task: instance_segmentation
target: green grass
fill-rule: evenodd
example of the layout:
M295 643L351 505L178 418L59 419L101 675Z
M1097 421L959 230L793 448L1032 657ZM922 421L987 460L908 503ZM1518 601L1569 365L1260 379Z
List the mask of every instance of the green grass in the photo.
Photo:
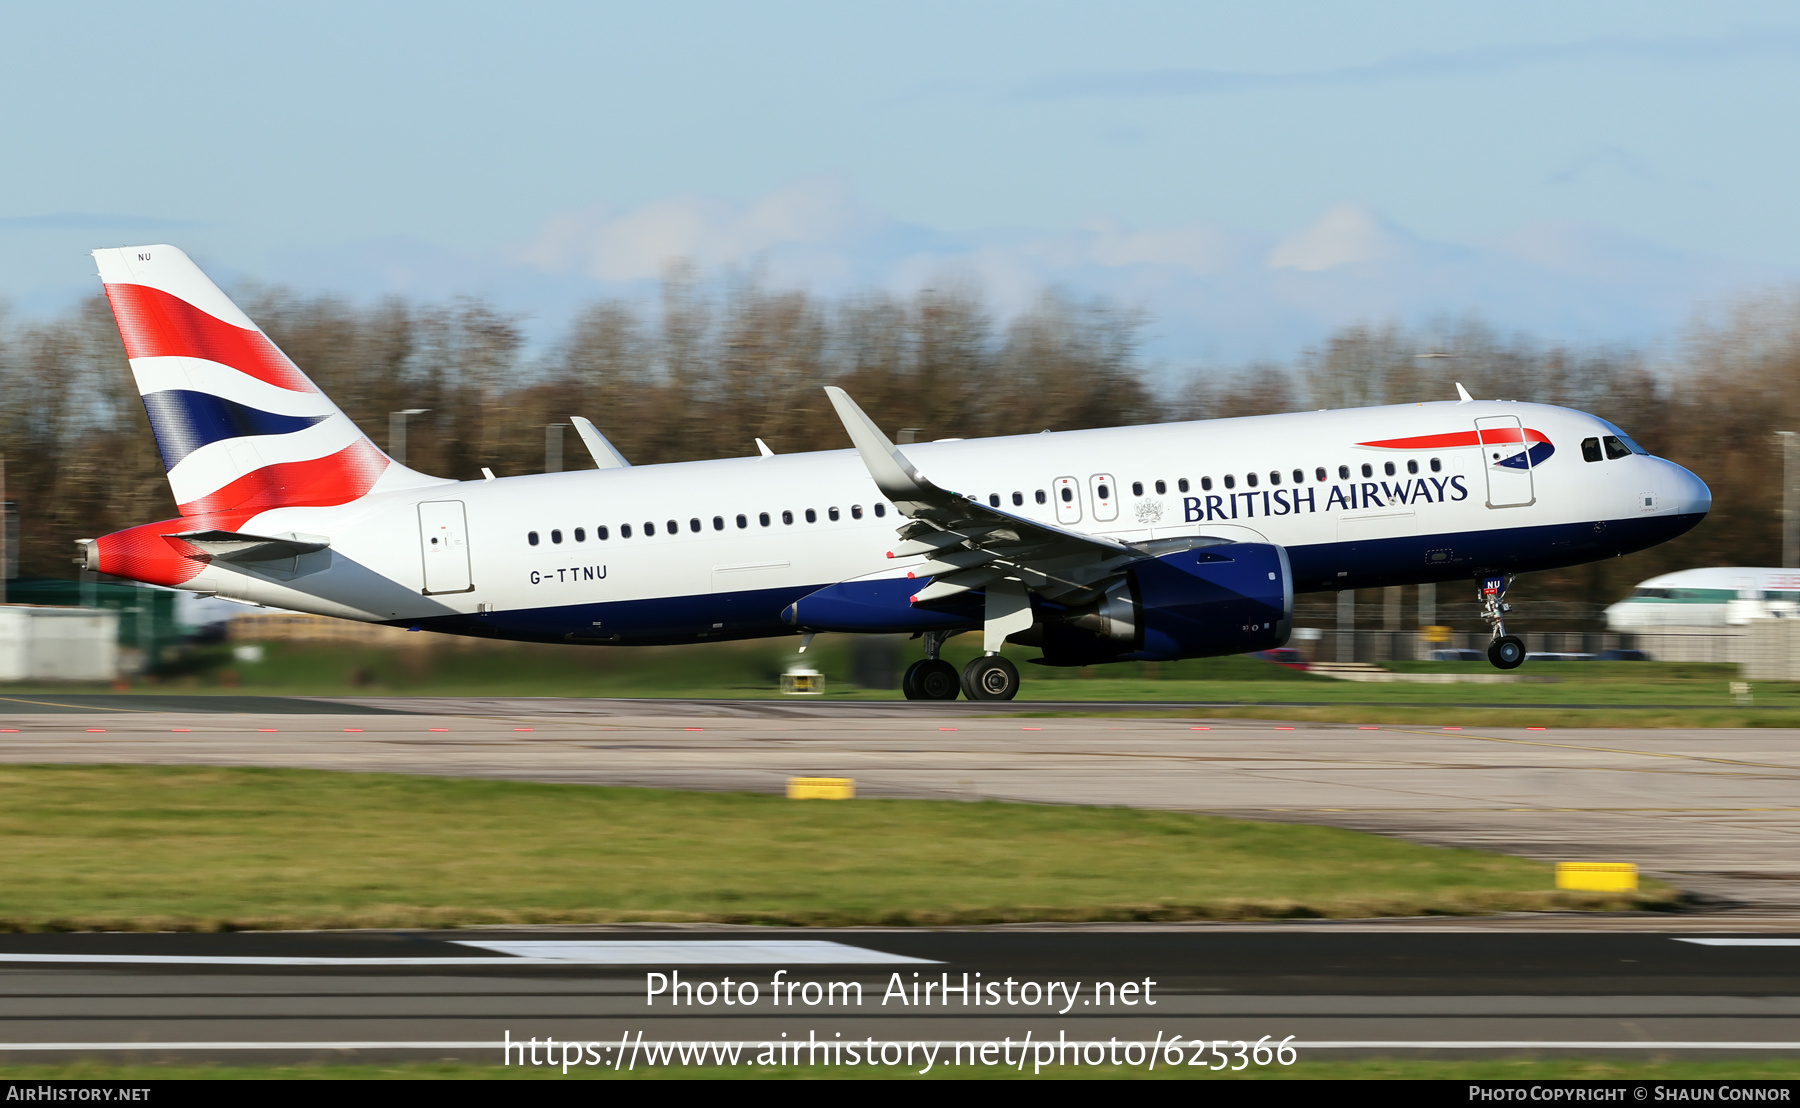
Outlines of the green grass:
M1441 725L1452 711L1458 724L1645 727L1800 726L1800 683L1757 682L1754 707L1737 705L1728 686L1740 677L1737 666L1720 664L1631 662L1529 662L1517 684L1345 682L1240 657L1058 669L1027 664L1036 651L1011 649L1026 680L1018 703L1023 711L1043 701L1231 703L1239 707L1203 710L1211 716ZM858 686L855 644L846 636L821 636L803 657L795 639L645 648L574 647L458 640L420 634L416 647L386 648L272 642L259 663L234 659L228 646L202 648L157 677L134 680L129 691L282 695L549 696L779 698L779 674L798 661L826 674L826 700L899 699L898 690ZM0 685L4 696L108 691L104 685ZM1492 673L1485 663L1396 663L1388 668L1409 672ZM919 644L891 639L873 649L888 651L890 674L919 654ZM977 654L978 643L964 635L950 641L943 656L959 666ZM1289 707L1296 702L1316 702L1319 707Z
M1381 916L1553 908L1626 908L1669 902L1673 891L1656 884L1635 897L1555 892L1546 864L1481 852L1437 848L1343 830L1131 809L945 801L794 802L779 797L306 771L210 768L25 766L0 768L0 929L235 929L689 920L798 925L994 923L1011 921Z
M229 1065L78 1062L55 1065L0 1065L0 1080L268 1079L273 1080L455 1080L507 1078L528 1080L805 1079L1033 1079L1029 1063L1024 1073L1002 1067L936 1067L921 1077L916 1066L665 1067L616 1073L599 1067L571 1069L566 1077L555 1067L505 1067L464 1062L429 1062L378 1064ZM1474 1080L1619 1079L1639 1081L1795 1080L1800 1077L1800 1058L1755 1058L1686 1061L1657 1058L1513 1056L1475 1060L1370 1058L1313 1060L1305 1058L1288 1067L1274 1066L1201 1073L1187 1067L1068 1066L1046 1068L1036 1079L1358 1080Z

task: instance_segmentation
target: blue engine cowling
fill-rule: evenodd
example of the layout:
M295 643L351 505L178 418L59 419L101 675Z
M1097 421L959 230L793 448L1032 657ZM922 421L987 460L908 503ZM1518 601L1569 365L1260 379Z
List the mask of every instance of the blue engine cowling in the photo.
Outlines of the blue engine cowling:
M1043 654L1041 665L1074 666L1129 660L1162 660L1246 653L1285 645L1291 630L1293 589L1288 559L1282 546L1256 543L1227 543L1174 553L1133 564L1097 604L1081 609L1041 609L1036 635Z

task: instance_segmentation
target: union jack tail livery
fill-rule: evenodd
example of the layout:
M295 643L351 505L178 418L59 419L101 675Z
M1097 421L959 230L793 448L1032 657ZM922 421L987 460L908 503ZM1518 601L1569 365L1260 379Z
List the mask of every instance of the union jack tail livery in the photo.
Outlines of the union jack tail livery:
M93 253L181 515L190 517L220 513L256 513L273 508L341 505L379 490L431 484L433 480L397 465L369 440L180 249L166 245L97 250Z

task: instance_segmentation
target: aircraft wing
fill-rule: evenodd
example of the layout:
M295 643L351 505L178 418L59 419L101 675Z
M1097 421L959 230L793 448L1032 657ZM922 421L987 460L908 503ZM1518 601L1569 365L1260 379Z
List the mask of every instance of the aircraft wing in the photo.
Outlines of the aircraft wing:
M928 603L1010 578L1053 597L1084 592L1096 581L1110 576L1126 563L1154 554L1151 550L1033 520L939 487L923 476L841 388L826 386L828 395L878 488L910 522L898 529L902 541L888 556L931 555L914 573L934 580L913 597L915 603Z

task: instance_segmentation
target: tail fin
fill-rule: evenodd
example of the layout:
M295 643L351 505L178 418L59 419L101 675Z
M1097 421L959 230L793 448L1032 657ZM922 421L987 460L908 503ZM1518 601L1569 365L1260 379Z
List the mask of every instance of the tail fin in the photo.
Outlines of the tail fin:
M93 253L181 515L264 510L281 507L337 505L358 499L373 490L434 484L437 480L395 464L334 405L181 250L168 245L99 249Z

